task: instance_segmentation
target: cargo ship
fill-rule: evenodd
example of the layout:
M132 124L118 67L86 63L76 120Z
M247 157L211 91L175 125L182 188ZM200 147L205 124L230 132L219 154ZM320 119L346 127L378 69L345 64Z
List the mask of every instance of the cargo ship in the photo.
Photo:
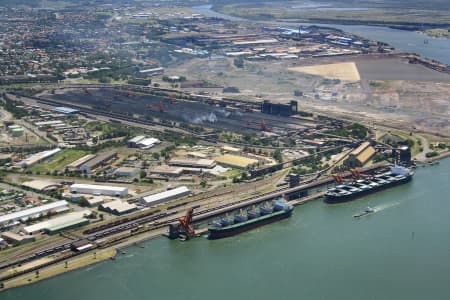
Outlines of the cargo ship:
M271 206L265 205L260 206L259 209L254 209L250 210L245 213L240 213L231 218L226 217L211 223L208 228L208 239L218 239L233 236L246 231L271 223L290 217L292 215L293 207L283 199L278 199Z
M327 190L325 202L330 203L337 203L350 201L368 194L376 192L395 186L409 182L413 178L414 173L411 169L399 166L390 167L390 171L375 175L370 176L350 182L343 183L341 179L341 184Z

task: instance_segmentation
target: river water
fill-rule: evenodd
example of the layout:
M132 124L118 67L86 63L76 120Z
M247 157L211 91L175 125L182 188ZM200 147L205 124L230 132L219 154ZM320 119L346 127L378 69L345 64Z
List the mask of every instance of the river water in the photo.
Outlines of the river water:
M1 300L14 299L76 300L83 299L137 300L146 299L212 299L216 300L241 299L358 299L421 299L450 299L450 186L449 182L450 158L437 165L417 169L414 178L410 183L344 204L328 205L319 200L296 208L291 218L230 238L215 241L199 238L187 242L173 241L162 238L145 243L145 248L131 247L114 261L109 261L28 286L0 293ZM357 219L351 216L370 205L376 209L376 213Z
M372 40L384 42L402 51L420 54L421 56L448 64L450 64L450 39L430 37L418 32L393 29L385 27L354 25L320 24L296 23L286 22L264 21L258 21L259 23L274 24L282 26L293 26L293 28L302 25L302 26L313 25L337 28L350 33ZM247 21L247 20L219 13L212 10L210 4L193 7L194 12L210 17L214 17L237 21ZM426 39L429 43L423 43Z

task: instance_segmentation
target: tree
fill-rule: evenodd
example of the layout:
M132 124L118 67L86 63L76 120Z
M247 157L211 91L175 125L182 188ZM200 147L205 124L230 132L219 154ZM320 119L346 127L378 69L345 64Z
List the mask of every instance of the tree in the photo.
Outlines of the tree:
M278 162L282 162L282 155L280 150L278 149L274 151L272 155L274 159Z
M146 177L147 175L146 171L142 170L141 169L140 176L141 179Z
M200 182L200 186L203 188L205 188L207 186L207 182L204 180Z

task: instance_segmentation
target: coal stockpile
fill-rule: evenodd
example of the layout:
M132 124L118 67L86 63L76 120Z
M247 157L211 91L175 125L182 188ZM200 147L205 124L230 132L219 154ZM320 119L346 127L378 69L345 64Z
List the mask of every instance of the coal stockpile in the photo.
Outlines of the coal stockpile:
M180 122L233 131L244 132L266 131L266 129L280 128L287 129L298 129L305 126L309 127L311 124L292 119L292 122L287 122L286 118L281 117L264 115L258 112L251 112L232 107L225 107L204 103L200 101L190 101L170 98L166 96L151 95L145 94L134 94L129 92L112 89L102 89L93 88L89 89L65 90L62 93L45 95L44 97L54 100L61 101L78 105L88 106L94 109L99 110L127 115L139 114L148 117Z

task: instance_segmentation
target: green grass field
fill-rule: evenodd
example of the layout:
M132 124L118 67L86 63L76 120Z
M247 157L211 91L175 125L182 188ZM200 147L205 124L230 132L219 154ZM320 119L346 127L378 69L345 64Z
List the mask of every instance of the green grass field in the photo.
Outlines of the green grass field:
M81 150L68 149L61 152L57 154L48 161L37 165L32 168L31 167L31 171L44 173L48 172L52 172L55 170L59 171L63 170L65 166L84 156L88 154L88 152Z

